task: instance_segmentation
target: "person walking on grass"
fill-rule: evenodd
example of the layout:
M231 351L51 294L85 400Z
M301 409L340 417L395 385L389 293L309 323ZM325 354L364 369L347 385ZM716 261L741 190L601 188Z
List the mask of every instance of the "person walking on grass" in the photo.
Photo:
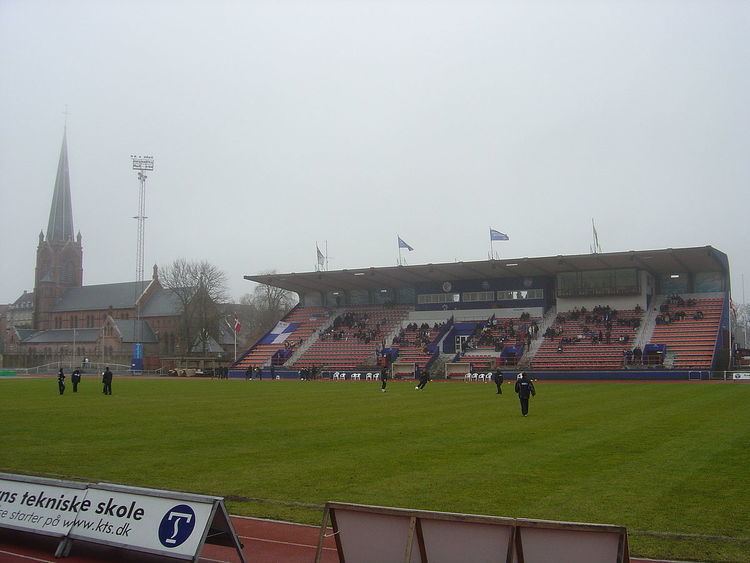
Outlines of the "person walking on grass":
M65 377L64 372L62 368L60 368L58 374L58 386L59 394L63 396L65 389Z
M414 388L417 390L423 390L427 384L430 378L429 377L429 372L425 369L420 375L418 371L419 377L419 384Z
M528 415L529 401L530 396L535 396L535 389L532 381L527 376L525 372L522 372L517 375L517 380L515 384L515 392L518 394L520 402L522 416L526 417Z
M74 370L71 376L71 380L73 388L73 392L76 393L77 391L78 384L80 383L81 379L81 374L80 369L75 369L77 370Z
M106 395L112 395L112 385L113 375L108 365L103 374L103 380L102 378L103 386L103 393Z
M502 394L502 387L504 380L504 376L501 370L496 369L492 376L493 381L496 385L497 390L496 394Z
M389 376L388 371L388 369L387 365L386 365L381 368L380 376L381 378L381 392L386 392L387 381Z

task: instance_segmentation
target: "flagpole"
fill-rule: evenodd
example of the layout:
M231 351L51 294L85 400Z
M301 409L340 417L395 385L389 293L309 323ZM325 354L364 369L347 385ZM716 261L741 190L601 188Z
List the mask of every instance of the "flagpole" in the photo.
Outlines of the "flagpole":
M397 238L397 243L399 256L398 257L398 265L402 265L401 246L401 245L398 240L398 236Z
M326 253L325 258L325 269L327 272L329 268L328 261L328 242L326 239L325 244Z

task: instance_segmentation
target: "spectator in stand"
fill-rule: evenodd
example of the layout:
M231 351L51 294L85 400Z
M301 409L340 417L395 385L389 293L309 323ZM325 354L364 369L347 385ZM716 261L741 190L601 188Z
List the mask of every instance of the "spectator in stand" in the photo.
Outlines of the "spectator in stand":
M636 346L633 350L633 358L636 364L641 364L643 355L642 349L638 346Z
M624 350L623 352L624 364L627 365L631 364L633 360L633 352L630 350Z
M701 320L705 317L704 316L703 312L699 310L694 313L693 318L695 320Z

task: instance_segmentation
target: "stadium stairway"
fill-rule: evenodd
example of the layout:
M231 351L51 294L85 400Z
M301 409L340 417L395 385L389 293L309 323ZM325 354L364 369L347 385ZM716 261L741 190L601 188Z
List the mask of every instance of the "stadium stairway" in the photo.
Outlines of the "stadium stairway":
M301 345L295 348L294 352L285 363L284 366L287 367L293 366L296 361L316 342L317 342L320 334L332 325L336 317L344 311L344 309L333 309L328 321L319 326Z
M532 340L531 346L527 349L518 364L519 368L529 368L536 354L544 342L544 338L542 336L550 326L553 326L557 313L557 309L554 305L545 312L539 325L539 330L538 337Z
M373 306L352 306L341 312L340 316L350 313L358 315L367 314L368 317L364 327L357 328L353 327L340 326L335 330L343 332L343 337L339 339L329 338L324 339L319 336L291 367L297 369L314 366L341 370L353 369L366 365L375 366L375 350L381 343L385 335L390 333L397 326L401 323L408 313L409 309L403 306L388 308ZM361 330L376 330L376 334L368 342L356 337L356 333Z
M303 342L318 330L319 325L329 322L329 310L321 307L304 307L296 306L282 320L287 323L300 325L288 339L298 342L301 338ZM279 350L284 348L284 344L262 344L262 337L240 357L232 366L231 370L246 370L248 366L260 367L270 365L272 356Z

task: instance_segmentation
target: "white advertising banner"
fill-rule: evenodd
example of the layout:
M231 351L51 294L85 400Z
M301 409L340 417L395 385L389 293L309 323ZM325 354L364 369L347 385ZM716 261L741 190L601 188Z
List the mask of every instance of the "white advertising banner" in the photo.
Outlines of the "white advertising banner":
M750 372L735 372L733 375L733 379L738 380L750 380Z
M171 557L190 559L195 555L202 543L213 513L214 498L189 495L180 495L166 491L158 491L110 485L91 485L86 496L87 509L80 512L69 534L69 539L79 539L112 545L122 545L132 549L154 553L161 553Z
M69 553L74 540L92 542L179 559L196 560L205 542L235 548L241 561L245 562L242 546L237 537L225 508L222 498L202 495L101 483L93 484L0 473L0 527L60 537L61 541L55 556L64 557ZM208 537L209 530L214 532Z
M73 525L78 512L85 503L86 485L47 479L29 477L26 481L13 479L12 475L0 474L0 526L56 536L65 536Z

